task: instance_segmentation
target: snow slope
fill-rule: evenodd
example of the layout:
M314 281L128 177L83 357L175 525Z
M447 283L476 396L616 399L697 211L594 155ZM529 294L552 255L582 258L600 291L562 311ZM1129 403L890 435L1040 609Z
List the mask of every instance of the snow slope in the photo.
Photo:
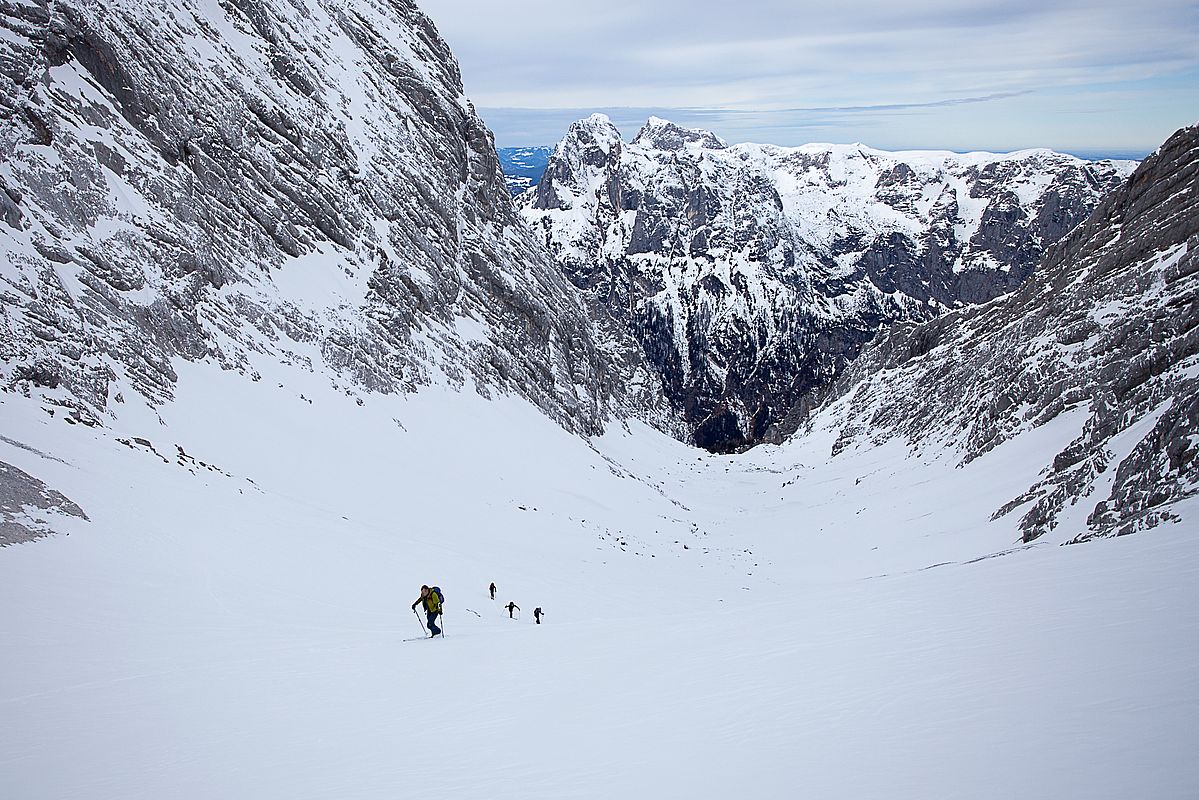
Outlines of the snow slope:
M183 798L449 798L770 797L1191 797L1196 784L1198 561L1194 495L1178 497L1167 520L1140 535L1061 548L1086 523L1078 506L1027 547L1017 520L991 513L1041 479L1047 455L1067 449L1088 423L1085 408L1066 409L965 461L956 449L845 437L845 418L817 413L803 438L733 458L695 451L639 423L612 423L657 391L635 357L592 322L507 203L489 135L465 102L449 50L410 2L35 2L11 4L0 24L8 160L0 166L0 367L0 780L0 800ZM420 618L405 610L422 582L439 583L447 597L446 639L419 642Z
M989 511L1033 479L1044 458L1077 436L1083 417L1068 413L960 467L953 454L861 445L828 457L839 428L820 416L805 439L732 457L703 454L640 425L590 442L567 434L522 400L432 386L411 395L368 395L362 407L314 373L262 359L257 383L206 364L180 362L177 397L155 411L127 412L108 429L73 425L20 394L0 394L0 458L64 493L89 516L54 518L66 535L0 549L0 787L12 798L396 798L430 794L458 798L722 797L734 792L766 797L1191 797L1197 781L1199 558L1193 501L1180 507L1184 522L1138 536L1062 548L1066 530L1022 548L1014 520L989 521ZM438 582L447 596L446 639L405 642L422 631L408 606L422 582ZM522 608L511 621L499 606L512 599Z

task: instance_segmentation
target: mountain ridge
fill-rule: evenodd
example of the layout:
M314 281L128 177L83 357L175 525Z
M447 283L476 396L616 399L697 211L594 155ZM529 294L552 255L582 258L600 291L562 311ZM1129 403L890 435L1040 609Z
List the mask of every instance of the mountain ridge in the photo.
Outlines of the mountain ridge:
M1050 459L1037 483L994 512L995 519L1019 511L1024 541L1033 541L1054 528L1085 500L1092 505L1071 541L1126 534L1178 519L1169 509L1199 492L1199 381L1199 133L1199 126L1178 131L1140 165L1126 183L1103 199L1091 216L1049 249L1041 270L1011 296L982 307L958 310L928 323L898 326L880 336L822 397L809 398L812 406L839 405L840 431L834 450L900 437L915 452L934 439L954 441L965 464L1024 432L1049 424L1072 411L1084 415L1078 435ZM956 431L945 422L961 420Z
M7 388L44 392L78 419L94 425L140 396L152 405L170 398L176 379L172 359L210 359L250 375L248 354L268 350L281 359L331 367L333 381L350 393L411 391L442 373L463 387L518 392L572 431L598 433L612 413L670 420L653 410L652 376L638 399L626 395L627 375L638 372L636 349L607 337L602 345L570 286L536 245L510 204L491 135L464 96L457 64L427 17L407 0L349 7L321 2L152 3L36 0L3 19L0 146L12 154L0 167L3 264L0 281L6 307L0 353Z
M787 435L799 396L835 377L882 325L905 319L928 319L962 303L982 303L1014 289L1030 274L1048 244L1063 235L1121 180L1132 165L1103 162L1094 165L1052 151L1032 150L1015 154L887 153L856 145L786 147L746 144L729 146L710 133L654 119L628 144L608 118L598 114L574 124L557 147L537 187L516 200L573 284L585 292L592 317L630 332L663 376L669 400L686 421L692 442L714 450L734 450Z

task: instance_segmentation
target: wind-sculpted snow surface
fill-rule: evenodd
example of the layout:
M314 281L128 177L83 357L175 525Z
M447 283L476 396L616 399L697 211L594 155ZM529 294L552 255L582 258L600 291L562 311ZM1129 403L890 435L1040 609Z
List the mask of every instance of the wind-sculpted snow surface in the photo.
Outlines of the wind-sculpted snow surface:
M406 390L439 379L518 392L572 431L598 432L614 401L645 382L616 380L578 299L512 210L490 135L463 96L457 64L427 18L407 0L369 0L349 4L324 0L118 0L5 0L0 41L0 293L3 303L0 367L6 388L42 392L79 421L94 423L141 395L158 404L174 392L178 359L208 359L252 375L246 356L255 351L324 371L347 392ZM620 372L637 374L636 357Z
M858 145L787 148L749 144L729 146L707 131L685 129L653 117L629 144L605 116L596 115L573 126L558 147L536 189L521 195L522 208L573 282L587 291L596 318L612 317L614 327L631 330L665 380L668 397L682 413L696 443L716 451L783 436L804 413L796 398L835 377L882 325L898 320L927 320L953 307L984 302L1014 290L1033 270L1047 248L1079 222L1132 170L1130 163L1090 162L1040 149L1004 155L931 152L886 153Z
M832 394L842 398L827 410L843 428L834 450L903 436L915 453L934 442L956 446L965 463L1032 428L1071 414L1080 425L1077 436L1046 464L1040 480L995 512L996 517L1019 513L1024 540L1030 541L1063 524L1074 540L1131 533L1181 518L1173 507L1199 490L1199 191L1199 127L1178 131L1081 225L1049 251L1042 270L1011 297L987 306L955 312L926 324L898 328L870 348L839 381Z

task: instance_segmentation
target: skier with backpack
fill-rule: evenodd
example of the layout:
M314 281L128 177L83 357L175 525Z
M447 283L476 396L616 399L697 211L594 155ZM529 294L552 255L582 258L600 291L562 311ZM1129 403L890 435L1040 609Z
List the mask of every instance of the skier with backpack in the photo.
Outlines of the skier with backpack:
M431 588L427 585L421 585L420 595L411 607L415 614L417 604L422 604L425 608L430 636L436 636L443 632L436 624L436 619L442 612L444 597L439 587L435 586Z

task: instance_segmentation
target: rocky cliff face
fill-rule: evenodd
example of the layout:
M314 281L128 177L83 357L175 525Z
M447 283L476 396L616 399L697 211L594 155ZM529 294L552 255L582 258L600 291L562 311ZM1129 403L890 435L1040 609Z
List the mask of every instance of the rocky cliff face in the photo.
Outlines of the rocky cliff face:
M966 462L1021 434L1052 422L1078 430L1078 435L1046 465L1040 481L994 513L996 517L1018 513L1025 542L1054 530L1075 506L1085 511L1067 532L1072 541L1131 533L1178 519L1171 506L1199 491L1199 215L1199 126L1178 131L1084 222L1048 251L1043 267L1011 297L984 307L961 310L924 324L899 326L872 345L831 390L829 410L842 428L836 449L902 436L916 452L939 441L954 446Z
M955 307L985 302L1016 289L1031 273L1047 248L1080 222L1131 169L1130 163L1088 162L1045 150L1011 154L887 153L860 146L811 145L799 148L726 144L713 135L652 118L629 144L605 117L597 115L575 124L558 146L538 186L520 197L524 212L573 283L587 292L595 318L611 318L610 327L631 331L664 379L668 398L684 417L695 443L713 450L729 450L784 435L804 412L797 398L835 378L882 326L898 320L927 320Z
M118 0L0 0L0 252L0 381L6 389L41 392L81 422L100 422L133 393L157 402L172 396L178 359L212 360L255 377L253 358L263 356L329 370L330 380L352 393L400 391L437 379L518 392L573 431L595 432L612 410L649 409L655 386L633 398L626 376L641 369L635 348L609 344L602 352L579 299L512 209L490 135L463 96L457 64L427 18L406 0L348 4L323 0Z

